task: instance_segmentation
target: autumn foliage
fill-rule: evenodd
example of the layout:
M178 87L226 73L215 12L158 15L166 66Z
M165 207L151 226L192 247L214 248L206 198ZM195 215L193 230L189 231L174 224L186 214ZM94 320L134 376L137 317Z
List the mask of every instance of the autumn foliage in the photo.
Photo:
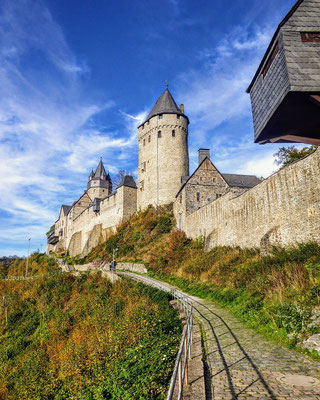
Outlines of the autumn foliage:
M0 304L0 399L161 399L165 397L181 335L180 322L169 303L167 295L152 288L124 280L119 281L113 286L99 274L84 274L79 276L58 273L27 281L14 281L0 280L0 293L5 296L8 318L7 324L4 313L4 304Z

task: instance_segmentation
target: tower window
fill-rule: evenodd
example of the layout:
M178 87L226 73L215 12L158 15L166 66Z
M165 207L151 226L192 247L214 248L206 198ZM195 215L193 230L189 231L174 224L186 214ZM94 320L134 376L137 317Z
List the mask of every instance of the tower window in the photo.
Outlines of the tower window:
M158 138L161 138L161 131L158 131Z
M216 178L213 178L213 183L217 182L216 181Z
M175 130L172 130L172 137L175 137Z
M221 196L222 198L222 194L216 194L216 199L220 198Z
M177 119L180 119L180 115L178 113L177 115Z
M143 139L143 144L145 147L145 139Z
M163 117L163 115L161 113L159 116L159 119L162 119Z
M148 139L149 144L151 140L151 136L149 134Z
M201 193L197 192L197 200L199 203L200 199L200 194Z
M141 128L144 129L144 125L142 125Z

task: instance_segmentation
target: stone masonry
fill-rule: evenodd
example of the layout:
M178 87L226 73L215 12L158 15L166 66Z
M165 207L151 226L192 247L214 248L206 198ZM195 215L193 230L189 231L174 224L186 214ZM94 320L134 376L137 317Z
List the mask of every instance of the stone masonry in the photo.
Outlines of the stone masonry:
M267 248L271 245L277 245L288 246L307 241L320 241L320 148L314 153L303 159L282 169L257 185L236 197L230 192L188 215L185 210L174 206L176 220L190 238L204 237L208 248L221 245L248 247L258 247Z

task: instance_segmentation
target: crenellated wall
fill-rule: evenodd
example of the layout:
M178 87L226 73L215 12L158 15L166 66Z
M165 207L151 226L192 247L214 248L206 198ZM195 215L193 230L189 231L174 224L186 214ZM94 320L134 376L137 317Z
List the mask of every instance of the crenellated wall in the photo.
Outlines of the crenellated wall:
M218 245L225 245L245 247L256 247L267 248L274 243L284 246L289 246L297 243L315 240L320 242L320 148L315 153L297 162L282 169L251 189L235 198L233 193L229 193L188 215L178 207L173 208L178 226L182 224L182 228L190 238L205 237L207 248L211 248Z

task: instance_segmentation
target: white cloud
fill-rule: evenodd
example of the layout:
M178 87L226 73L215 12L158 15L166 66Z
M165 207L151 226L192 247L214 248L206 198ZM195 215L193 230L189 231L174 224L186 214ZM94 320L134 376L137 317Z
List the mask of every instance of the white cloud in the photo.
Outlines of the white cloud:
M261 176L267 176L277 169L273 164L273 155L277 150L279 146L260 146L253 143L253 131L251 117L250 97L245 91L252 78L268 44L274 29L267 25L265 28L252 30L252 26L240 26L235 28L211 48L199 50L199 57L203 64L202 70L191 70L179 76L178 89L178 97L184 100L186 112L190 119L191 171L195 168L197 161L196 149L204 146L212 149L212 159L223 172L257 174Z
M72 201L81 194L85 183L80 178L96 165L99 155L103 154L107 166L113 174L118 170L112 166L110 160L125 158L136 143L136 126L144 114L133 116L120 114L129 135L109 130L92 122L99 113L112 111L116 105L110 100L97 101L83 91L83 81L89 68L84 60L79 60L68 46L61 29L41 0L4 0L0 20L0 190L0 224L5 228L0 235L0 242L6 242L5 248L0 248L0 254L24 242L26 237L30 236L39 242L44 240L47 229L56 219L60 202ZM46 69L25 66L34 55L46 64Z

